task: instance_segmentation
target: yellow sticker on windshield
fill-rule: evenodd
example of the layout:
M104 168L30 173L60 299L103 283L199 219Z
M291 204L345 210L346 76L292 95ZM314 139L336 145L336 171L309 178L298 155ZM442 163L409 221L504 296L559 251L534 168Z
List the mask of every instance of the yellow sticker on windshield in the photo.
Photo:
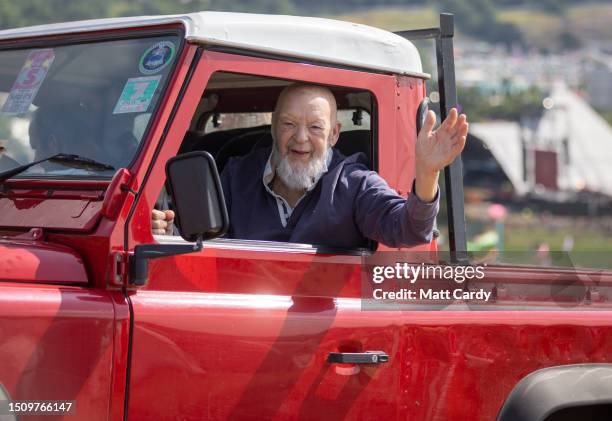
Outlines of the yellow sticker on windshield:
M18 114L22 114L27 112L35 97L47 74L55 57L53 49L41 49L30 52L10 91L9 96L2 109L2 113Z

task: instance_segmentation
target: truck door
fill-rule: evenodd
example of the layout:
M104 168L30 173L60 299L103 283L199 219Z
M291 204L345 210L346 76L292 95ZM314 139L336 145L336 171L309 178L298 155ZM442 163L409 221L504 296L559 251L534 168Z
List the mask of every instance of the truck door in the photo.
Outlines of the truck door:
M279 418L340 419L360 416L394 418L399 371L398 330L393 321L394 312L362 313L359 296L360 271L358 255L342 257L317 254L315 250L300 252L280 244L271 245L267 249L219 240L218 244L210 244L204 252L155 262L151 267L149 287L131 296L134 312L134 326L129 407L129 416L137 418L172 414L188 419L215 419L236 418L258 419ZM329 364L328 359L331 352L364 353L368 351L382 351L389 356L389 362L378 364Z
M134 311L129 386L128 416L135 419L159 418L204 419L244 418L249 419L337 419L350 418L373 419L396 419L399 408L400 339L396 311L361 311L361 259L372 251L365 249L339 252L311 245L220 239L205 243L201 252L150 261L148 284L133 291L129 296ZM299 78L305 81L357 88L373 92L379 102L395 104L396 80L391 76L204 51L169 125L166 137L158 148L158 162L151 165L149 177L134 208L128 228L129 248L141 243L185 243L180 237L161 236L151 237L149 215L163 184L165 161L176 153L211 75L218 71L241 73L284 79ZM369 364L335 363L329 361L330 353L357 353L363 358L370 356L370 351L381 351ZM394 154L391 137L396 123L392 114L383 117L376 127L379 139L388 139L388 154Z

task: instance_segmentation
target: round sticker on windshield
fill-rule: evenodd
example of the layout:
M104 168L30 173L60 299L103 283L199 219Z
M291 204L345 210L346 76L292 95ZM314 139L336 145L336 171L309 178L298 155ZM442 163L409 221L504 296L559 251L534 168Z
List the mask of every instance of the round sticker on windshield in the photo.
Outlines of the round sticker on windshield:
M171 62L175 54L175 47L173 43L169 41L161 41L148 48L140 59L139 68L140 72L144 74L153 74L159 72Z

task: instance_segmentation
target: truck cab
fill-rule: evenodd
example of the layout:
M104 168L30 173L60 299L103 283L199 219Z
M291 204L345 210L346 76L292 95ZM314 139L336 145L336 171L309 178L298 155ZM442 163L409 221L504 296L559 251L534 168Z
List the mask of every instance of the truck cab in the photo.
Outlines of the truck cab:
M485 307L465 301L434 308L423 304L367 309L367 259L401 253L412 262L424 253L430 265L441 262L435 240L411 250L395 250L373 242L357 248L224 238L223 200L209 202L221 223L194 237L186 234L189 225L185 217L177 235L152 235L151 210L170 205L186 216L186 199L219 188L218 174L229 159L271 145L270 116L281 89L296 82L326 85L334 93L343 127L337 146L345 155L361 153L370 169L378 172L399 194L407 195L413 182L416 135L426 109L426 79L418 50L405 36L436 38L439 46L440 87L445 90L442 115L453 105L452 25L399 35L367 26L325 19L212 12L185 15L95 20L0 31L0 123L10 128L0 160L0 270L0 390L9 401L73 401L77 419L449 419L541 419L516 414L515 408L542 407L543 417L567 408L610 409L612 342L608 291L612 281L610 272L568 271L562 272L504 265L488 267L486 279L461 287L491 290L493 299ZM445 173L452 265L473 265L466 258L460 159ZM559 384L546 378L561 365L566 379L560 402L510 393L533 380L546 389ZM173 184L173 174L189 175L188 157L209 161L208 180ZM576 303L572 311L542 298L542 289L568 285L564 298ZM581 377L593 378L588 397L577 399Z

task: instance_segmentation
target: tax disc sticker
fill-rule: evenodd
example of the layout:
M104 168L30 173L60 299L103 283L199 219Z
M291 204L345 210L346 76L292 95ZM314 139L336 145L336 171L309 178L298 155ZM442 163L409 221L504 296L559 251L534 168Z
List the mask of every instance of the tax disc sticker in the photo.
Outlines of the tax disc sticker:
M19 73L11 89L8 97L2 108L2 113L15 114L22 114L27 112L47 74L55 57L53 49L39 49L29 53L24 64Z
M139 66L140 72L144 74L153 74L159 72L171 62L175 54L175 47L173 43L169 41L160 41L147 49L140 59Z
M139 112L146 112L150 104L161 79L162 75L154 76L132 78L128 79L114 109L113 114L119 114Z

